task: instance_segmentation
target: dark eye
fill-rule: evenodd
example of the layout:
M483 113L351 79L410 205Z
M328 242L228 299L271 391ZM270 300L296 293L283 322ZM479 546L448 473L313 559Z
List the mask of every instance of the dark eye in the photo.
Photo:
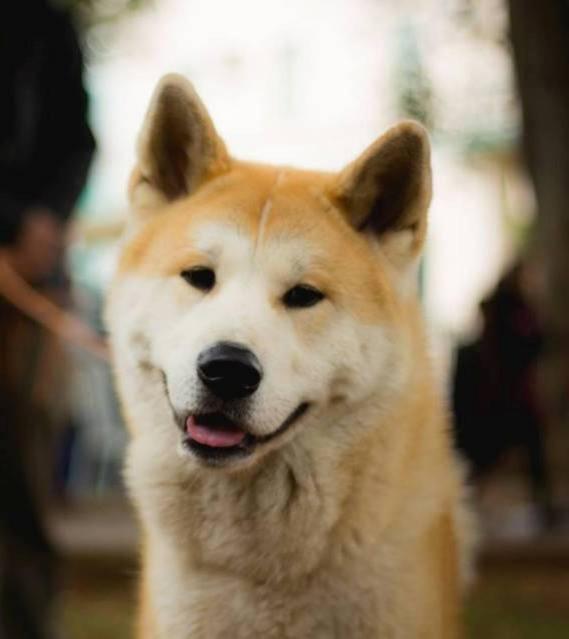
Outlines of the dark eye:
M325 296L321 291L309 285L303 284L294 287L287 291L283 298L283 301L286 306L290 308L303 308L310 307L320 302Z
M180 276L191 285L196 288L203 291L209 291L214 287L216 280L215 271L208 267L199 266L182 271Z

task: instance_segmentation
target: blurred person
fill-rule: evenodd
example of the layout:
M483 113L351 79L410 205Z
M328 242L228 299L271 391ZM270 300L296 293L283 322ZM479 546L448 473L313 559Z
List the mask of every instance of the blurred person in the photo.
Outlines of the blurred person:
M85 183L95 144L87 122L87 99L82 80L83 66L80 46L69 15L53 8L46 0L19 0L9 5L0 24L0 78L3 86L0 101L0 639L45 639L53 637L52 611L56 577L56 557L44 523L38 487L50 477L37 472L39 466L50 469L50 447L46 436L52 417L48 405L57 404L61 391L53 386L62 365L56 343L38 325L37 321L62 333L83 330L53 303L65 301L67 289L63 259L66 225Z
M548 528L554 521L544 443L543 422L537 383L537 367L544 343L542 328L530 298L532 292L526 289L532 278L531 265L519 261L503 276L492 293L481 303L482 329L479 337L471 343L461 346L458 351L454 377L453 396L456 442L457 446L467 458L475 482L485 477L499 464L505 454L513 449L524 449L532 494L542 524Z

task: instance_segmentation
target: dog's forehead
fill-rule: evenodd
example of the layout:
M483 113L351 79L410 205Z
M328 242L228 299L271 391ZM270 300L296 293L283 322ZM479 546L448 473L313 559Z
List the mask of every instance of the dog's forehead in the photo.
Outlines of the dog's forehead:
M222 279L232 274L257 272L275 290L303 281L328 292L333 291L338 307L350 308L351 313L369 323L381 322L387 308L392 306L393 288L383 263L361 234L354 232L328 198L330 180L325 175L286 170L284 174L275 169L262 168L257 171L235 171L208 184L191 197L176 202L147 222L124 246L119 263L118 276L134 274L153 279L176 276L186 269L199 265L222 269Z
M208 216L199 220L188 220L187 235L191 246L215 261L219 259L269 261L275 264L283 260L297 269L325 259L327 253L338 253L335 249L339 236L333 220L328 219L331 208L321 193L314 189L306 193L291 193L285 189L274 188L262 202L256 202L257 211L239 209L233 201L225 210L227 215Z
M173 273L187 262L203 257L213 260L250 258L254 255L258 259L269 256L274 263L282 259L298 269L312 261L324 259L326 252L338 254L338 243L343 235L339 215L325 195L329 179L325 174L262 167L247 171L241 170L214 181L192 197L170 206L166 212L157 214L124 248L120 270L151 270L158 274Z

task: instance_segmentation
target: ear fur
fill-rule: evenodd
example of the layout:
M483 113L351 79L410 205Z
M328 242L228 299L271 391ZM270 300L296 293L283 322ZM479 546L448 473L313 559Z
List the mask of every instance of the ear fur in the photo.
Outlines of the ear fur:
M190 82L183 77L175 74L169 74L161 79L151 100L137 146L138 163L132 174L129 189L131 203L136 208L151 209L190 194L207 180L228 170L230 161L224 143L218 135L207 111Z
M362 155L340 172L334 187L333 197L354 227L379 239L388 254L397 265L403 265L419 253L426 234L427 211L431 197L430 146L425 128L414 122L406 121L390 129L367 149Z

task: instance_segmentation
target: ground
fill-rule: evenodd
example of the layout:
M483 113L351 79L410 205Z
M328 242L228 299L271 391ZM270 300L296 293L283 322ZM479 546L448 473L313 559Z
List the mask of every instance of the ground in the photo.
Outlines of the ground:
M501 572L493 571L486 576L482 575L469 600L466 614L469 639L547 639L566 639L569 635L569 570L543 566L536 570L508 570Z
M477 582L468 599L466 609L467 639L567 639L569 634L569 514L566 524L555 532L536 536L535 522L530 510L521 507L520 488L506 490L502 481L502 488L492 496L486 489L480 517L488 542L482 551ZM51 525L67 559L62 574L63 587L61 609L67 639L131 639L134 604L134 587L137 571L134 555L137 537L135 521L123 498L101 502L76 504L73 508L59 512Z
M569 635L569 570L566 565L541 565L537 567L507 566L486 568L480 576L477 585L469 598L466 614L469 639L566 639ZM62 600L62 610L67 636L71 639L126 639L131 637L131 627L134 603L133 585L135 580L135 568L110 561L108 565L98 565L95 570L76 570L68 577Z

